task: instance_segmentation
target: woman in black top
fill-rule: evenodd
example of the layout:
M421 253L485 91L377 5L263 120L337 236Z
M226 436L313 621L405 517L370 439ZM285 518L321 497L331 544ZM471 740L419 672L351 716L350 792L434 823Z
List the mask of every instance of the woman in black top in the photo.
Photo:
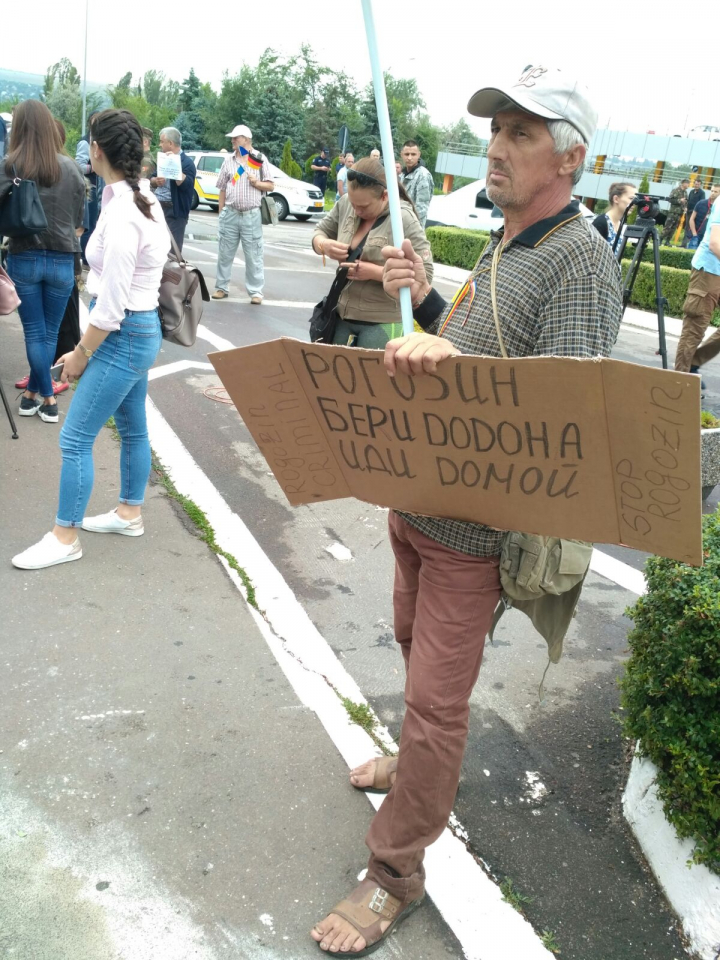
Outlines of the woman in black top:
M26 100L15 107L9 150L4 162L0 162L0 205L10 192L15 176L35 181L48 224L44 232L26 238L10 238L7 268L21 301L19 312L24 331L27 356L31 371L27 389L22 397L19 412L21 416L39 415L45 422L58 422L58 415L50 371L54 359L60 324L74 284L74 254L77 236L82 232L85 192L84 181L75 163L63 153L56 124L48 108L40 101Z

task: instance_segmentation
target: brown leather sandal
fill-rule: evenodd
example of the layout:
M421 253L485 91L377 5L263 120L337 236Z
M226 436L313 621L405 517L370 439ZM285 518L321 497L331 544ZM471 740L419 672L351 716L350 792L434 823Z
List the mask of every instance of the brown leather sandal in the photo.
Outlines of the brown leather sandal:
M403 921L424 902L424 894L412 901L403 901L395 897L377 885L375 881L366 878L354 889L352 893L329 912L336 915L349 922L366 941L366 947L358 952L344 952L322 951L332 958L361 958L369 955L379 948L399 923ZM383 932L380 925L383 920L390 921L388 928Z
M376 793L388 793L395 781L398 760L397 756L383 756L374 758L375 766L372 785L369 787L364 787L356 786L351 782L355 789Z

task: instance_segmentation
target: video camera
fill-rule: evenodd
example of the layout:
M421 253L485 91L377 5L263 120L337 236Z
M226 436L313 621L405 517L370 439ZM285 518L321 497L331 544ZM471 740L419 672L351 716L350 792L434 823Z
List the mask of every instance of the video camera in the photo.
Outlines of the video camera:
M630 204L638 207L638 217L645 220L653 220L657 219L660 212L659 203L667 198L652 195L637 193Z

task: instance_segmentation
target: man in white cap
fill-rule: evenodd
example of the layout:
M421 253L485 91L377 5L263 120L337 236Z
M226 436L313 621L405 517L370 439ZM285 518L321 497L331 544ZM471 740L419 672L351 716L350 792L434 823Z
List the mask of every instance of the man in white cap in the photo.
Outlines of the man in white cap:
M240 243L245 257L245 285L252 304L261 305L263 297L264 275L262 220L260 207L263 193L272 191L274 187L267 158L252 149L252 133L248 127L240 124L226 135L231 138L233 153L228 155L221 168L217 181L219 192L219 218L218 235L219 241L216 286L212 299L220 300L228 297L232 265Z
M426 331L390 341L385 348L385 367L391 376L398 370L416 376L432 373L444 359L460 353L489 356L568 356L586 358L609 355L619 330L622 302L620 271L605 240L583 217L570 195L581 174L597 119L584 88L557 70L531 65L512 83L480 89L467 106L475 116L492 118L486 190L489 198L504 211L504 227L495 233L455 302L454 312L426 280L424 262L406 239L401 250L385 247L384 290L397 298L401 286L410 286L415 318ZM455 799L468 732L470 697L479 673L485 639L500 599L499 560L504 533L484 525L389 511L389 534L396 560L394 599L395 633L406 667L405 710L398 758L376 757L350 772L350 783L357 788L389 791L365 838L371 852L366 879L310 932L315 940L334 957L353 957L387 937L394 926L420 904L424 894L424 851L445 829ZM551 599L561 601L548 617L561 636L569 623L580 592ZM497 326L493 309L493 286L497 304Z

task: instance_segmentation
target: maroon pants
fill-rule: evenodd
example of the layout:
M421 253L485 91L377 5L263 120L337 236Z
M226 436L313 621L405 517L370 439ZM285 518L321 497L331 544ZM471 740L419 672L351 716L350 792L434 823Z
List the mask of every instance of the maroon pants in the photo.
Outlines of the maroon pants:
M436 840L445 828L454 803L468 731L469 700L479 674L485 641L500 594L498 558L478 558L450 549L425 536L392 511L389 515L389 534L396 560L394 594L394 623L396 640L400 643L406 666L405 704L406 712L402 728L396 782L373 820L366 841L371 853L367 875L400 899L413 899L424 889L424 849Z

